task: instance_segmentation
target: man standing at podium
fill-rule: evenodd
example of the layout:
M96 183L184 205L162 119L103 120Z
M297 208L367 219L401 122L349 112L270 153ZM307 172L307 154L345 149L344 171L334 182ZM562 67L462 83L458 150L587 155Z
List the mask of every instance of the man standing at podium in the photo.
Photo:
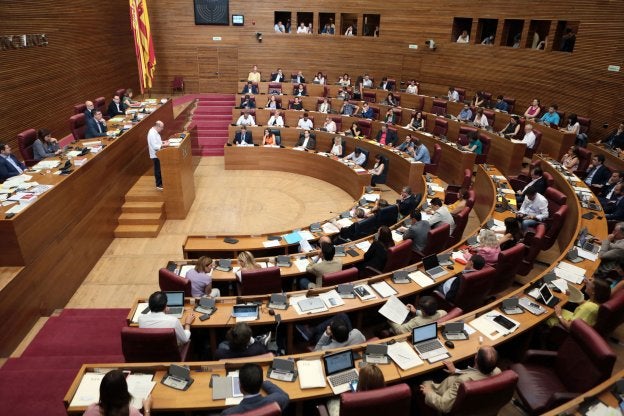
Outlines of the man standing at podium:
M156 189L162 191L163 189L162 179L161 175L160 162L155 153L163 147L168 145L168 141L162 141L160 134L164 128L164 123L161 121L157 121L153 127L149 131L147 137L149 151L149 155L153 162L154 168L154 173L156 185Z

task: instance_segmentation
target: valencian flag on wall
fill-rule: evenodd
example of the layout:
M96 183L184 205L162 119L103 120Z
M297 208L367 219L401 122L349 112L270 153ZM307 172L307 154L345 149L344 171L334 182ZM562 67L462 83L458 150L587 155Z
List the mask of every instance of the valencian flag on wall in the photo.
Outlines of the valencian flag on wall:
M151 89L156 61L147 8L147 0L129 0L130 6L130 17L132 29L134 35L135 47L140 81L141 93L146 89Z

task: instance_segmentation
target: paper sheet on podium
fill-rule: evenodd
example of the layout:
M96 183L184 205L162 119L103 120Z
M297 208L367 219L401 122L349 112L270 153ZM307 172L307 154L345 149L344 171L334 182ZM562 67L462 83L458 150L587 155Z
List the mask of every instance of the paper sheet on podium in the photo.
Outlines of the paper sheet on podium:
M388 346L387 352L389 357L403 370L405 370L416 367L423 364L423 362L418 356L416 352L411 345L410 346L406 340L402 342L397 342Z

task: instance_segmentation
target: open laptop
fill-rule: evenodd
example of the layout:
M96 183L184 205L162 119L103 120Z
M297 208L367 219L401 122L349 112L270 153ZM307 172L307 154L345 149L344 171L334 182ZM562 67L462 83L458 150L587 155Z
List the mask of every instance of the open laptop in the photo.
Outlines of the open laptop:
M583 249L592 253L597 254L600 250L601 245L594 244L589 236L587 228L583 227L579 234L578 245Z
M440 266L437 255L433 254L434 255L427 256L423 258L423 265L425 269L426 274L430 276L434 280L442 276L446 275L446 270Z
M182 318L184 311L184 291L165 291L167 298L167 305L166 314L174 316L178 318Z
M412 331L412 340L414 348L423 360L426 359L441 355L448 354L448 351L439 340L437 336L437 322L431 322L433 323L423 325L415 328Z
M340 394L350 390L350 383L355 380L358 380L358 373L355 367L353 357L351 350L346 350L344 351L325 355L323 358L325 369L325 374L334 394Z
M539 289L540 296L539 296L544 304L550 307L554 307L559 301L559 298L555 297L552 293L548 286L548 284L544 283Z
M250 320L257 319L259 311L259 305L253 304L247 305L249 304L241 304L233 306L232 316L237 319Z

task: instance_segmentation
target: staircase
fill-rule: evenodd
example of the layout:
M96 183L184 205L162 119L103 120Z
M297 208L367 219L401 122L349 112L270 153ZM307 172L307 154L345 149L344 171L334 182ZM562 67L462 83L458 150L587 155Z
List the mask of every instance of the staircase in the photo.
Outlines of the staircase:
M118 224L114 234L116 238L148 238L157 237L166 219L162 191L155 190L154 179L151 175L141 177L125 196L125 202L118 220Z
M202 94L198 99L197 106L193 114L192 121L192 125L197 125L197 143L193 143L192 154L198 156L223 156L224 153L223 148L228 139L228 125L232 123L232 109L235 105L235 95L227 94Z

